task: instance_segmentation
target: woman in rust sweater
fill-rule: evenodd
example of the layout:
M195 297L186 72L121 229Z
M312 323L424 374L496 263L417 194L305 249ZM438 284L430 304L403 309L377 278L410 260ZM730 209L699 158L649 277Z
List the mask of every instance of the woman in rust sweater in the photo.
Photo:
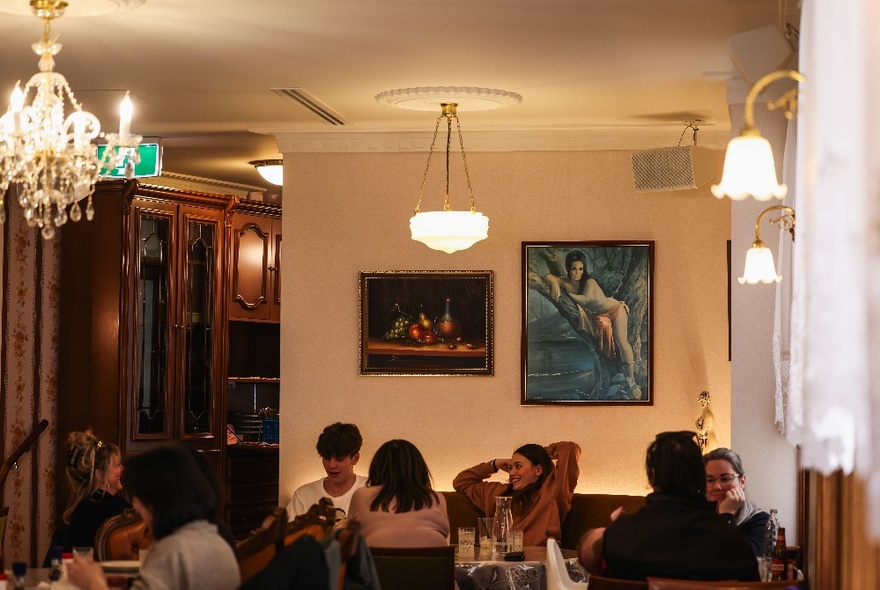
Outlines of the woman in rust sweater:
M545 545L548 537L561 538L561 525L570 509L572 496L576 487L579 474L578 460L581 452L579 446L573 442L563 441L545 447L535 444L526 444L516 450L511 458L498 458L477 465L459 473L452 484L456 490L467 495L474 504L487 515L492 515L495 507L495 498L499 496L512 496L513 527L524 531L523 538L525 546ZM502 469L509 474L509 483L483 481Z

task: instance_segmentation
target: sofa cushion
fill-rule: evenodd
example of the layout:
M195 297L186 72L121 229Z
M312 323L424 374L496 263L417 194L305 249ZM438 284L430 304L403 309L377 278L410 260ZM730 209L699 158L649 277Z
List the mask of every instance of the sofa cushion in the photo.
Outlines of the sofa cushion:
M644 505L646 500L644 496L636 496L609 494L581 494L577 493L573 496L571 509L562 526L562 533L561 546L565 549L576 549L582 535L591 528L608 526L611 522L610 515L613 511L622 506L627 513L635 512Z
M563 549L576 549L581 536L589 529L610 524L610 514L622 505L627 513L635 512L645 504L645 497L613 494L587 494L575 493L572 499L572 507L562 526L562 538L560 544ZM450 543L457 544L457 535L458 527L468 526L476 528L478 519L486 515L474 505L466 495L455 491L441 491L447 501L447 509L450 525Z

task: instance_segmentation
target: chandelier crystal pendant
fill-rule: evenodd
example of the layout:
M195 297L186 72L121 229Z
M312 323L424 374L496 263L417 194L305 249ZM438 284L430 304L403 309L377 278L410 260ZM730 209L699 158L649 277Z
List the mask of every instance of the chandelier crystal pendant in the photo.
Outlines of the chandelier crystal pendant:
M51 21L62 16L68 4L62 0L31 0L30 5L35 16L44 21L43 37L31 47L39 57L39 72L32 77L23 88L17 82L6 114L0 117L0 224L5 222L4 195L15 193L29 226L41 228L42 238L49 239L55 235L55 228L64 225L68 220L77 221L82 217L81 201L86 198L85 214L87 221L94 217L92 198L95 182L115 169L124 167L128 178L133 177L135 163L139 162L138 147L143 137L131 134L132 102L127 92L120 108L120 133L101 133L99 120L78 103L64 76L54 70L54 57L63 47L51 35ZM101 138L106 147L101 158L93 140ZM65 116L65 99L70 105L70 113Z
M451 253L468 248L477 242L487 238L488 234L488 218L481 213L477 212L469 175L457 111L457 104L442 103L441 114L438 118L429 152L428 160L413 217L409 220L412 239L423 243L433 249ZM421 203L440 124L445 119L447 123L446 164L444 207L442 211L421 212ZM452 211L449 198L449 170L452 123L453 118L456 123L467 185L471 204L470 211Z

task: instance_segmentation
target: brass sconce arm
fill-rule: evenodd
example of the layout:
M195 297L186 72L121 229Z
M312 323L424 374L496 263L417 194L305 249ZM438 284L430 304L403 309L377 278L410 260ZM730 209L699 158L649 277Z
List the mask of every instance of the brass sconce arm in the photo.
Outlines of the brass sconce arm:
M744 111L744 122L743 135L758 135L754 120L754 103L763 90L776 81L788 78L800 82L806 82L806 77L794 70L778 70L765 75L751 88L746 100ZM797 106L797 88L788 91L775 101L767 105L770 110L781 108L789 120Z
M795 212L793 208L783 205L774 205L761 212L755 224L755 230L756 238L753 247L763 247L764 245L760 237L760 225L764 218L774 211L781 211L783 212L778 218L769 218L767 222L779 226L780 231L787 231L791 234L793 242L795 235Z

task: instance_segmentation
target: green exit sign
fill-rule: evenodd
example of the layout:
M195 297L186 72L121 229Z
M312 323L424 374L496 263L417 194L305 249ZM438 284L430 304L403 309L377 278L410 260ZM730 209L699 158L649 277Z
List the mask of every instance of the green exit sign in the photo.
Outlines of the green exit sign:
M160 176L161 172L161 166L162 154L161 145L157 142L144 142L139 145L137 149L140 157L139 162L135 165L134 174L135 178ZM125 167L125 163L122 165L107 172L102 176L113 178L126 178ZM102 158L106 149L106 145L97 145L97 153L99 160Z

